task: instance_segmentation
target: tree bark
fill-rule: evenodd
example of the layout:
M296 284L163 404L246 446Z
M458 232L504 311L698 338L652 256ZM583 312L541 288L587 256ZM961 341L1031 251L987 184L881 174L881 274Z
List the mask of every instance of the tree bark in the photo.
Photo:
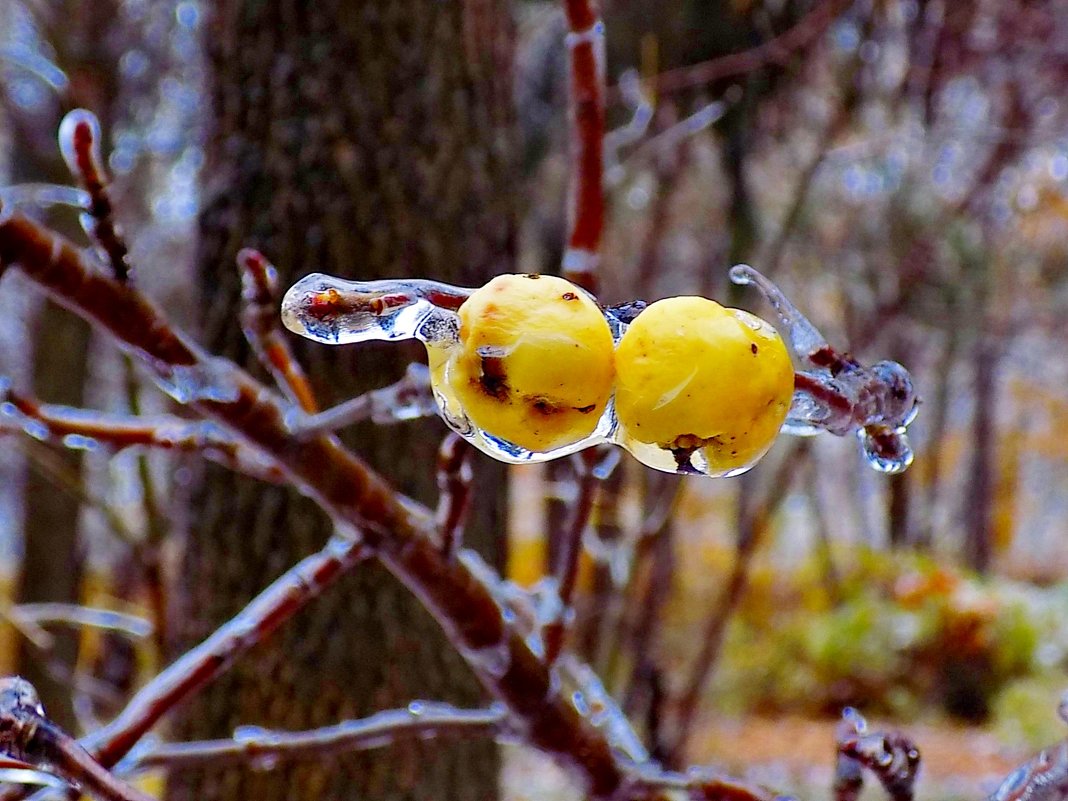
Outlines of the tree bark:
M513 267L514 241L510 25L503 1L483 0L443 3L432 0L342 0L312 4L235 0L217 3L208 33L212 129L209 137L199 260L206 313L204 340L210 347L254 368L236 320L239 287L233 256L245 244L259 248L276 264L283 286L311 270L355 278L419 275L471 286ZM242 724L295 728L319 726L422 698L472 705L481 701L475 681L421 606L378 566L363 566L186 708L178 728L180 738L220 737ZM182 609L176 651L200 640L287 567L325 542L330 524L300 496L209 468L204 478L177 589ZM398 745L379 755L358 755L261 772L226 768L173 775L167 791L170 799L490 799L496 795L498 759L492 743ZM359 427L345 437L408 496L434 499L434 457L445 427L433 420L387 428ZM324 406L397 379L421 349L394 343L378 347L298 347ZM480 456L475 467L479 498L468 527L468 542L492 557L504 530L504 471Z

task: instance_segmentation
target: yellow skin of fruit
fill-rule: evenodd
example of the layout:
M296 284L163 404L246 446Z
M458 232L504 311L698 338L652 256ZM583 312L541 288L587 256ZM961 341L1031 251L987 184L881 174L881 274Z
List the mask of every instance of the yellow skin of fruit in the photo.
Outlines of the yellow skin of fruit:
M616 351L616 410L620 423L634 440L670 449L700 449L712 469L725 471L749 466L767 450L780 429L791 404L794 382L793 367L784 343L772 326L747 312L728 308L702 297L674 297L651 304L629 325Z
M481 430L531 451L544 452L578 442L593 433L610 396L614 377L612 334L601 311L585 292L562 278L550 276L500 275L472 294L460 307L460 347L446 351L439 348L429 349L432 382L447 404L462 410Z

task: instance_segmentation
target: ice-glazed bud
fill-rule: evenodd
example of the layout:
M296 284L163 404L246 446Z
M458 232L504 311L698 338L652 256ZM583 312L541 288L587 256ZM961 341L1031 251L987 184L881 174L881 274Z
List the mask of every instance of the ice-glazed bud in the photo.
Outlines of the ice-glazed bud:
M775 439L790 407L794 385L794 370L782 339L771 325L748 313L699 297L675 297L653 303L630 324L619 344L616 355L616 411L623 434L622 441L639 459L662 469L663 450L672 454L678 470L727 476L745 470L761 457Z
M535 275L501 275L476 291L460 308L460 347L447 349L430 348L432 384L447 408L455 405L481 431L532 452L546 452L581 441L594 433L611 394L613 378L613 338L603 313L587 293L562 278Z

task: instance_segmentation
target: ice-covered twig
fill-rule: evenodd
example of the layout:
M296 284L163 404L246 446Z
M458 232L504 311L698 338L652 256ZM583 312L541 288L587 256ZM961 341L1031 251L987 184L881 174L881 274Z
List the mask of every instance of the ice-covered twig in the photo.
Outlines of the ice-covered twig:
M284 476L272 463L214 423L186 420L168 415L134 417L41 403L34 398L14 390L0 377L0 431L6 428L17 429L39 440L50 441L74 448L105 447L120 451L126 448L140 446L198 453L233 470L267 482L278 483L284 481Z
M10 619L18 621L24 625L40 626L51 625L63 625L77 628L88 627L117 632L135 638L144 638L152 633L153 627L150 622L139 616L106 609L102 609L73 604L53 602L54 603L26 603L13 606L6 610L6 614Z
M39 49L22 43L9 46L0 47L0 62L5 62L18 67L30 73L47 85L58 95L66 93L70 86L69 78L59 66L44 56Z
M578 486L577 494L561 539L559 559L554 572L560 602L558 615L546 623L543 634L546 661L552 665L562 650L567 628L574 613L572 605L576 586L583 539L592 511L598 480L593 469L601 458L597 449L588 449L572 457L576 472L575 476Z
M677 147L682 141L705 130L720 120L730 107L734 94L725 99L713 101L702 106L691 114L667 128L638 147L622 166L626 168Z
M366 718L346 721L333 725L306 731L279 731L250 726L239 727L232 739L163 744L132 756L131 768L136 771L155 768L172 770L209 765L214 766L251 763L270 764L280 761L307 759L384 747L404 739L419 738L491 737L501 731L505 721L504 710L499 705L483 709L467 710L436 702L415 701L404 708L380 711Z
M854 710L848 709L843 712L843 723L837 732L839 760L835 777L835 789L836 801L853 801L859 793L863 778L848 764L850 760L872 772L880 782L892 801L913 801L914 787L921 761L920 752L912 740L902 733L867 733L866 721Z
M336 536L319 552L303 560L277 579L255 598L234 618L155 677L136 694L114 721L81 741L105 767L114 767L164 714L229 668L239 656L268 636L367 556L367 549L350 539Z
M619 153L621 149L637 142L644 137L653 118L653 105L651 100L643 90L641 79L636 69L628 69L620 75L617 86L622 100L632 111L631 119L624 125L605 134L604 145L605 180L611 184L617 183L621 177Z
M460 435L450 431L442 441L438 454L437 467L437 482L439 490L439 500L435 516L435 524L439 534L443 553L451 560L462 545L463 530L470 504L470 489L473 476L471 461L474 451Z
M830 346L822 335L773 282L748 265L740 264L731 268L730 277L735 284L756 286L776 312L797 358L811 367L812 371L796 373L794 401L782 430L787 433L805 436L824 430L839 436L856 433L860 439L862 450L872 467L884 473L901 473L911 464L914 456L905 431L916 415L919 400L908 371L896 361L880 361L869 367Z
M243 333L261 364L267 369L283 392L307 414L318 412L318 405L306 375L281 334L278 310L278 283L276 269L258 250L246 247L237 254L236 260L242 281L242 300L241 321Z
M0 187L0 204L7 206L9 211L15 208L27 206L44 209L56 206L68 206L84 211L88 209L91 203L91 198L87 192L79 188L57 184L39 183L29 183Z
M397 320L407 322L406 318L413 314L419 317L432 309L456 311L471 294L472 290L424 279L407 279L376 281L352 281L315 273L303 277L286 291L281 304L281 316L285 328L314 340L339 344L370 340L384 340L413 337L406 324L394 325Z
M114 217L114 210L107 187L107 177L102 164L100 149L101 132L99 122L93 113L84 109L74 109L66 115L60 125L58 134L61 152L70 170L89 196L87 232L103 250L114 276L121 281L125 281L129 273L128 249L121 230Z
M151 801L149 796L113 776L70 736L48 719L33 687L23 679L16 677L0 678L0 752L17 763L24 763L57 776L103 801Z
M604 186L605 92L604 86L605 26L593 7L594 0L563 0L569 31L566 38L569 57L569 101L571 172L569 179L569 231L562 267L563 277L596 294L605 212Z
M292 413L287 418L288 427L299 438L308 438L335 431L366 420L383 425L436 415L437 408L431 387L428 367L420 363L412 363L407 368L404 376L394 384L367 392L314 415Z

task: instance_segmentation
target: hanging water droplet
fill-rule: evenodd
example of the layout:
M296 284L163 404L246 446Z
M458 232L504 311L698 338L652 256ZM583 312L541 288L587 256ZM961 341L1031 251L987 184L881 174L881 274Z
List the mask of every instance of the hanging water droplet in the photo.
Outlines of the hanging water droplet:
M906 434L904 428L892 429L880 426L873 426L863 429L859 429L857 433L862 445L862 450L869 465L879 472L893 475L904 472L913 462L914 455Z

